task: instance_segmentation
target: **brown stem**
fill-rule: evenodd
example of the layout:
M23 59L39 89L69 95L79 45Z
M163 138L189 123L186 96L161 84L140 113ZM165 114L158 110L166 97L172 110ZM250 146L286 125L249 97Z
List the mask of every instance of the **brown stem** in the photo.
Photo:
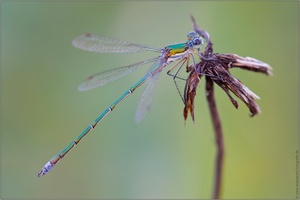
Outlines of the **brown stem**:
M213 198L215 199L219 199L220 197L221 190L222 174L223 163L224 151L224 147L223 136L220 118L217 109L214 96L214 87L212 79L210 77L206 77L206 94L212 120L215 133L216 142L217 148L217 152L215 164L215 174L214 183Z

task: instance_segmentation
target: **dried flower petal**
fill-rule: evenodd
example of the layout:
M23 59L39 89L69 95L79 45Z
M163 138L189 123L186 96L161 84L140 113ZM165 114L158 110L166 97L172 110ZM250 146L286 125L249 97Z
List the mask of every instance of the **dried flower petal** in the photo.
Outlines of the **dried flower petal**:
M251 71L264 73L264 74L268 75L272 75L272 67L268 65L268 64L253 58L249 57L245 57L245 58L235 54L214 54L214 55L218 61L219 60L223 62L223 64L228 66L228 68L238 67L239 68Z
M255 99L259 99L259 97L248 88L244 85L239 80L234 77L224 68L222 64L218 64L214 62L213 66L203 71L206 73L212 75L214 75L210 78L223 89L226 93L235 107L237 108L238 106L237 102L232 98L228 91L229 90L232 92L247 105L250 111L252 116L258 113L260 113L260 109L258 105L256 103Z
M184 117L184 121L185 119L186 121L188 114L189 111L193 121L194 121L194 99L196 95L196 89L199 82L202 76L202 75L197 74L194 69L193 67L192 70L189 75L187 79L184 91L184 103L185 105L183 113Z

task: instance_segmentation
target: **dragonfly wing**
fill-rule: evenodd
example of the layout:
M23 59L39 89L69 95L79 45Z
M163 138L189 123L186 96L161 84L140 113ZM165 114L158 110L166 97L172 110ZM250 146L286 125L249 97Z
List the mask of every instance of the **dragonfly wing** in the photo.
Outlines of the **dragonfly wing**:
M99 87L116 80L126 75L131 73L143 65L153 62L159 59L159 57L155 57L157 58L154 58L139 62L126 66L98 73L93 75L89 77L79 85L78 90L81 91L89 90L94 88Z
M95 52L100 53L136 53L144 51L150 51L159 52L160 54L161 50L160 49L144 45L128 43L128 42L118 39L106 36L100 36L87 33L76 38L72 41L72 44L76 47L83 50Z
M142 121L150 109L154 94L155 89L157 85L158 79L161 72L161 69L158 68L162 67L161 63L160 62L155 64L157 64L157 66L154 65L151 69L151 71L154 71L154 74L151 74L146 80L147 83L146 87L143 92L137 105L137 108L135 116L135 121L138 122ZM154 68L158 70L153 70Z

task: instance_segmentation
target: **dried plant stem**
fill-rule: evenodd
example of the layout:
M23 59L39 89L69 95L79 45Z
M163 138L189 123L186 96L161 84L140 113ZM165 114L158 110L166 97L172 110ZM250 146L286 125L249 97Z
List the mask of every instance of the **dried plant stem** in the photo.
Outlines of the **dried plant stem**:
M220 118L217 109L214 94L214 83L221 87L228 96L236 110L238 107L238 102L231 96L230 92L231 92L247 105L252 116L260 113L260 109L255 100L260 98L241 82L230 74L229 70L232 68L238 68L255 72L259 72L268 75L272 75L272 67L268 65L268 64L254 58L248 57L243 57L230 53L224 54L214 53L213 50L213 43L212 43L208 32L198 27L193 16L191 16L191 19L193 26L195 32L205 39L207 44L203 53L200 59L200 62L195 65L195 71L191 70L187 80L184 99L185 101L184 118L185 120L189 111L194 121L194 100L196 93L196 88L202 76L206 78L206 95L214 129L217 149L216 149L215 172L213 194L213 199L219 199L221 195L224 148L224 144ZM197 79L194 78L198 75Z
M206 77L206 95L210 111L214 129L216 142L217 151L216 154L215 169L215 173L213 194L213 198L215 199L219 199L220 197L221 192L222 174L223 165L224 149L224 145L223 136L220 118L217 109L214 96L214 87L212 78Z

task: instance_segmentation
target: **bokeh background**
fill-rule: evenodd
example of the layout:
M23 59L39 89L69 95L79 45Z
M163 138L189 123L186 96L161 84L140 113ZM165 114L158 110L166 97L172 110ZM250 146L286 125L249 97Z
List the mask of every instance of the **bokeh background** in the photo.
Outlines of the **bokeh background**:
M144 74L147 67L111 84L86 92L78 92L77 87L80 82L92 74L156 56L155 52L130 55L104 55L78 50L71 45L72 39L86 32L112 36L136 43L146 44L160 48L166 45L185 41L187 33L192 30L189 14L193 14L198 24L210 33L216 53L235 53L242 56L250 56L270 64L274 69L272 77L236 69L231 70L234 75L262 98L258 102L262 110L260 115L250 119L248 108L240 101L238 111L233 107L223 91L216 87L217 104L221 116L225 140L225 158L222 195L223 199L280 198L297 198L298 154L298 77L299 35L298 2L254 2L188 1L68 2L17 2L1 1L2 21L2 53L1 80L2 84L1 163L1 198L8 198L164 198L205 199L211 197L214 173L215 141L204 91L204 81L200 86L196 97L195 124L189 118L185 124L182 115L183 105L170 76L161 74L151 111L141 123L134 122L135 108L142 90L138 90L123 102L48 174L38 179L37 174L46 162L63 148L120 95Z

